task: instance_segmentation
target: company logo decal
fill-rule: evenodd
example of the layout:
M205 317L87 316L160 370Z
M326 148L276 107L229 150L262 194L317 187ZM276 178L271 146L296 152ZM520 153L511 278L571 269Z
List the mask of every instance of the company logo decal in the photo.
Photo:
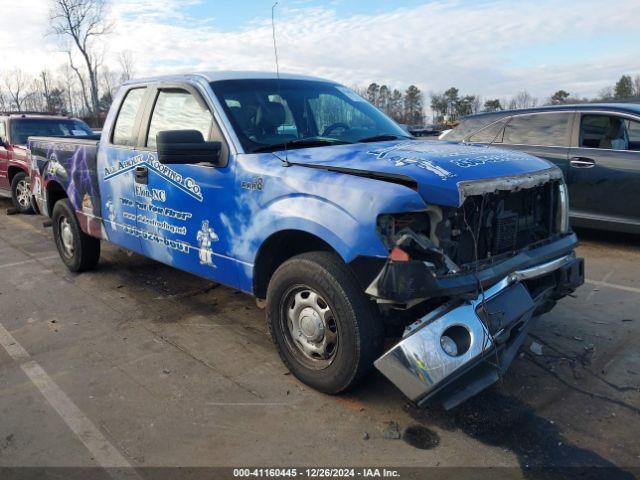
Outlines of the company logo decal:
M478 155L471 157L456 159L449 161L461 168L467 168L479 166L482 166L488 163L498 163L510 161L512 158L511 154L507 155L507 154L494 153L492 154L486 154Z
M413 155L410 153L419 153L421 150L414 145L414 142L404 142L393 146L369 151L368 153L374 155L379 159L384 159L390 161L396 166L401 167L411 165L424 169L440 177L444 181L457 175L437 165L430 160Z
M154 155L143 153L130 158L126 160L117 162L115 165L105 168L104 173L104 180L108 181L118 176L134 169L138 166L145 166L188 195L202 203L203 199L201 188L193 178L183 176L166 165L159 162Z

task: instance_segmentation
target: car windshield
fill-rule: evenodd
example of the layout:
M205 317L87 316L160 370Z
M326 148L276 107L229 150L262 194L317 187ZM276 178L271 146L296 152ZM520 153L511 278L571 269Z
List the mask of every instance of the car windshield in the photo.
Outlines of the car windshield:
M11 140L12 144L17 145L26 145L28 137L33 136L75 136L79 137L93 135L91 128L85 123L79 120L69 119L44 119L22 118L20 119L13 119L10 124Z
M247 79L218 81L211 84L213 90L223 107L246 153L288 149L325 146L360 142L392 140L398 138L410 138L409 134L389 118L353 91L340 85L328 82L308 80Z

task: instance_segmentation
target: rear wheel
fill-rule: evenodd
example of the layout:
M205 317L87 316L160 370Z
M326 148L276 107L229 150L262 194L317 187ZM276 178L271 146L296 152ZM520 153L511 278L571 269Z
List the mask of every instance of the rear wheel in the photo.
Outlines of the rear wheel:
M100 255L100 240L85 234L81 229L71 204L67 198L56 202L53 209L52 220L54 239L59 253L62 260L70 271L75 272L80 272L92 269L97 265Z
M18 172L13 178L11 184L12 201L15 208L21 213L25 214L34 212L33 211L31 203L30 184L29 179L24 172Z
M353 274L338 256L327 252L311 252L294 257L279 267L272 277L267 294L267 315L270 332L284 363L298 379L310 386L325 393L335 394L346 390L358 382L371 368L381 349L383 333L383 326L375 307L362 291Z

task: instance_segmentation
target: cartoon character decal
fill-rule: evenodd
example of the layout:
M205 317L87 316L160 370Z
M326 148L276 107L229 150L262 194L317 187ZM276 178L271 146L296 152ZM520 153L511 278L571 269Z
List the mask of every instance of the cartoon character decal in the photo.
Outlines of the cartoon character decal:
M43 194L41 177L38 175L34 175L35 177L33 189L33 193L38 197L42 197Z
M209 221L205 219L202 223L201 229L198 231L196 239L197 239L199 246L199 259L201 265L207 265L211 267L216 267L213 261L213 255L212 244L218 241L219 237L209 225Z
M108 216L110 228L115 231L117 229L115 220L116 220L115 206L114 205L112 200L108 200L106 203L106 207L108 211Z

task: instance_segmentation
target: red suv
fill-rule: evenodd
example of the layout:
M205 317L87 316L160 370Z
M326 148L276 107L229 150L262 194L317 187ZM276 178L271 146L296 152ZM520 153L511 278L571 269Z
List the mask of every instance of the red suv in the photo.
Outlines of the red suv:
M28 151L26 147L28 136L77 136L82 137L93 134L91 128L81 120L67 117L42 114L14 113L0 114L0 193L10 193L15 207L20 213L28 213L32 211L30 196L29 179Z

